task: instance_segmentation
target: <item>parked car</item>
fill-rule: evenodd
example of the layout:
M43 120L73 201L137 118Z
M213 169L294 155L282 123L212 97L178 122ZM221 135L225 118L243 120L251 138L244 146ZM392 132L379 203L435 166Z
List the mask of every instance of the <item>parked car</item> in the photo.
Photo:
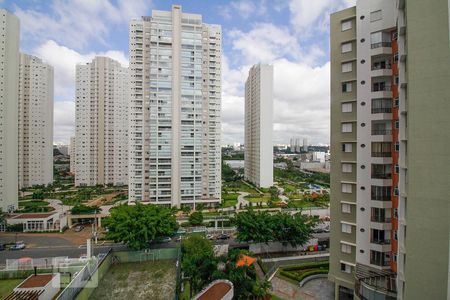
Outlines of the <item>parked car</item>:
M84 226L80 225L78 226L76 226L74 230L76 232L81 232L84 228Z
M26 246L24 242L16 242L16 244L10 247L10 250L21 250L26 248Z
M213 240L214 239L214 235L210 234L206 235L206 238L209 240Z
M221 234L216 238L219 240L226 240L230 238L230 235L228 234Z
M157 241L160 243L167 243L172 241L173 240L169 237L163 237Z

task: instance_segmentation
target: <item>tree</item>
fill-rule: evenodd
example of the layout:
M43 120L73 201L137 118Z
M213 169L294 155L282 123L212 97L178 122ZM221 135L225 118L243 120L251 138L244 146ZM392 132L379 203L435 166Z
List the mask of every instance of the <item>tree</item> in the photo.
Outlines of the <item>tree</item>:
M120 242L127 243L129 247L136 250L146 248L149 242L158 238L172 235L178 226L172 209L161 207L162 206L137 204L133 206L123 205L114 208L110 210L111 216L104 221L104 225L108 228L108 232L105 238Z
M255 213L252 209L248 211L237 214L233 221L238 232L237 235L237 240L241 241L259 243L267 243L270 241L274 241L281 242L285 244L289 243L294 247L298 245L302 245L307 242L311 235L313 227L317 223L318 219L317 217L312 217L298 213L294 215L279 212L274 214L270 214L267 212L259 212Z
M203 213L200 211L194 211L189 217L189 221L191 225L195 226L202 225L203 223Z
M102 210L97 206L88 206L81 204L77 205L76 205L71 209L71 213L72 215L87 214L92 214L100 212Z
M199 235L192 235L182 241L181 248L183 255L182 266L185 276L189 277L191 297L192 299L193 292L198 292L201 288L212 280L212 275L216 267L216 262L214 258L214 253L212 245L210 241Z

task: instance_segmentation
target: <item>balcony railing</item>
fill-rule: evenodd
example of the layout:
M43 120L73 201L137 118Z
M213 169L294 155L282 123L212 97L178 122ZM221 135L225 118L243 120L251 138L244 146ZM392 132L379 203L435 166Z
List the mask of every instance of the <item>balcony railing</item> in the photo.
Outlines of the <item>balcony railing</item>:
M376 179L390 179L392 178L392 174L390 173L372 173L371 178Z
M391 47L391 42L377 42L379 43L375 43L371 44L371 49L374 49L382 47Z
M371 134L374 135L390 135L392 134L392 130L390 129L373 129Z
M392 90L390 85L373 85L373 87L372 92L385 91L390 91Z
M381 245L388 245L390 244L390 240L388 239L373 239L372 238L371 243Z
M391 65L389 64L381 65L383 64L376 64L378 65L373 65L371 66L371 70L378 70L391 69Z
M355 291L359 298L364 300L369 299L375 299L395 300L396 298L397 287L396 284L396 274L389 270L379 270L357 263L356 266L355 275L357 280L356 285ZM366 288L366 285L370 287L370 289Z
M392 156L392 152L372 152L372 157L390 157Z
M371 196L371 200L382 201L391 201L391 195L382 195L372 194Z
M391 222L391 218L387 217L377 216L371 216L371 222L382 223L389 223Z
M386 107L376 108L372 107L372 111L371 109L372 114L381 113L390 113L392 112L392 108L390 107Z

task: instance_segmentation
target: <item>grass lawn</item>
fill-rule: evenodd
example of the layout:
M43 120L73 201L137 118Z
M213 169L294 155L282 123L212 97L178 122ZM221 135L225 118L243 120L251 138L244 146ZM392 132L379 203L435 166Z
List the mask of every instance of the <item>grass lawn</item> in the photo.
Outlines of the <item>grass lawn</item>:
M117 299L173 299L175 294L176 282L176 272L175 261L171 260L162 260L158 261L150 261L138 263L123 263L112 266L100 282L98 287L93 292L89 299L102 299L106 300Z
M183 286L184 284L184 289L180 296L180 300L190 300L190 286L189 281L185 280L187 281L184 281Z
M228 207L232 207L236 206L238 201L236 200L224 200L222 206L222 207L226 208Z
M0 280L0 299L5 299L13 290L16 286L24 280L25 279L7 279L3 280Z
M252 197L244 198L250 202L255 203L263 202L267 202L270 201L271 197L270 195L264 195L260 197Z

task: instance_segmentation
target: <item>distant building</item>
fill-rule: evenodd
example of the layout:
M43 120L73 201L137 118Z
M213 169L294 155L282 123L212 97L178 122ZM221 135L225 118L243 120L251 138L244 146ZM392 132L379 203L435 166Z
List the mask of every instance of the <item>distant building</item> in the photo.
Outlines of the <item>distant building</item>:
M39 58L29 55L20 53L19 76L19 96L18 100L19 110L18 122L19 126L19 138L18 159L19 167L18 171L19 181L19 188L30 187L36 185L47 185L53 183L53 118L54 74L53 67L45 63Z
M26 278L24 281L14 288L12 293L8 295L5 299L10 300L20 300L24 299L33 300L50 300L55 299L60 290L60 273L48 274L37 274L35 273Z
M304 152L308 152L309 142L310 141L306 138L303 138L303 150Z
M4 211L11 211L18 208L18 147L19 143L18 134L18 114L19 66L20 61L19 48L19 19L4 9L0 9L0 30L2 34L0 36L1 45L0 52L0 122L0 208Z
M124 185L128 183L128 129L130 92L129 85L130 78L128 68L122 67L119 62L107 57L96 57L89 63L76 66L76 102L75 165L74 169L75 175L75 185L80 186L84 185L91 186L99 184L104 185L108 184L119 185Z
M272 138L273 130L273 66L269 65L259 64L253 66L250 70L245 86L245 179L260 187L269 187L273 185L273 142Z

